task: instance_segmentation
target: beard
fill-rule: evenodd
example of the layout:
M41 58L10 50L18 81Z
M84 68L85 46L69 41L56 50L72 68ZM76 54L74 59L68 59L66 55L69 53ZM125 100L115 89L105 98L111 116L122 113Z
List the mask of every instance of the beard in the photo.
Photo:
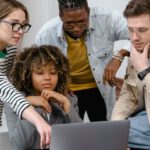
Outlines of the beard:
M75 35L71 32L68 31L64 29L64 32L70 37L75 40L78 40L76 39L80 38L86 34L87 30L86 28L80 36Z

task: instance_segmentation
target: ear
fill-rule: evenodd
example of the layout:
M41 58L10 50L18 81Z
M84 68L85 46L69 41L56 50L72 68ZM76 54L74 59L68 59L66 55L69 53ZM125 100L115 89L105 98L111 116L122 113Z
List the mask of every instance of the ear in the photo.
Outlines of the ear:
M90 8L88 6L87 10L89 16L90 13Z
M59 16L62 21L63 16L63 12L61 11L59 11Z

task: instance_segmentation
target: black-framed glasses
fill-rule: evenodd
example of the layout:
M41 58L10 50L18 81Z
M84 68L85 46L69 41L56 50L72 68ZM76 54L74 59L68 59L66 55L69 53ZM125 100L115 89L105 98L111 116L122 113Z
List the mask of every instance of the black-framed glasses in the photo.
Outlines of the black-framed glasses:
M78 22L80 23L65 23L64 25L67 30L71 31L76 27L80 28L81 29L86 29L87 27L87 23L82 23Z
M30 24L26 23L23 25L19 23L11 22L4 20L0 20L0 22L3 22L11 25L12 27L12 31L14 32L18 32L21 28L23 32L23 33L27 33L29 30L31 26Z

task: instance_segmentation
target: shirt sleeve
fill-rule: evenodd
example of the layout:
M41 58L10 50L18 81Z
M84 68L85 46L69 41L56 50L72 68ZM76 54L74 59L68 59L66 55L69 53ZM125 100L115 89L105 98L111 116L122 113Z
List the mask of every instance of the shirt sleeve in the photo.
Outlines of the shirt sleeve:
M122 120L127 118L134 113L137 107L137 99L132 89L132 78L129 78L130 68L128 65L127 70L127 71L124 81L121 91L120 95L117 101L116 102L115 106L114 106L111 118L111 120Z
M149 122L150 124L150 73L148 73L145 77L143 81L144 85L144 100L147 113Z
M17 91L14 87L8 80L6 76L2 74L0 74L0 100L5 103L7 103L20 118L22 117L22 114L25 109L30 106L30 105L26 99L24 98L22 94Z

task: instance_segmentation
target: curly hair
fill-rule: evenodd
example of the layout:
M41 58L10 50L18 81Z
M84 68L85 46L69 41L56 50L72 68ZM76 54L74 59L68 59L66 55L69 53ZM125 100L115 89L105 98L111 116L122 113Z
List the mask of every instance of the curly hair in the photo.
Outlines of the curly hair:
M53 64L56 68L56 70L58 74L58 81L55 90L56 91L60 93L64 94L67 88L68 83L69 79L69 65L68 60L61 52L57 47L50 45L46 45L38 46L34 45L32 46L24 49L24 51L19 54L16 59L12 70L11 73L11 79L10 79L13 85L20 91L24 93L28 96L32 94L33 90L32 81L31 79L32 71L34 68L34 67L38 67L42 65L44 65Z

